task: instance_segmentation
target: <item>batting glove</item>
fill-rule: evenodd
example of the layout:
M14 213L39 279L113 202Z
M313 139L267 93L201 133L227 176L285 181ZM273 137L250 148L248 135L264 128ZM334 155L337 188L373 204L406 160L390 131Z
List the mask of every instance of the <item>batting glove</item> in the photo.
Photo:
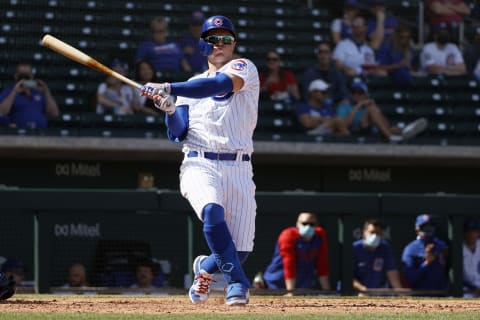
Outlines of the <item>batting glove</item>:
M169 115L173 114L176 110L175 101L174 97L173 97L169 95L161 96L163 95L155 95L153 98L154 103L155 107L163 111Z
M170 85L170 83L167 82L163 83L148 83L141 87L141 94L142 96L146 96L151 99L152 99L157 95L165 96L170 95L171 90Z

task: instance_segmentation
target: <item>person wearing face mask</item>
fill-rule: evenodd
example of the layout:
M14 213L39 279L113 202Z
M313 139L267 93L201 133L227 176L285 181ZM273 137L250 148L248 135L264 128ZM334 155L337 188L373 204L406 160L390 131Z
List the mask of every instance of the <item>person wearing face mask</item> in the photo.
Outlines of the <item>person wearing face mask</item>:
M467 74L466 66L461 52L457 45L450 41L451 35L446 25L439 25L436 29L433 42L428 43L423 47L420 58L421 66L422 70L430 75L435 75L458 76Z
M0 113L7 125L14 126L21 128L47 128L48 117L53 118L59 116L59 109L57 104L46 83L39 79L34 79L32 65L28 62L19 62L16 66L14 77L16 83L4 89L0 94Z
M302 212L298 215L296 226L285 229L281 232L276 245L272 261L264 272L263 279L266 287L270 289L285 289L293 293L295 289L302 288L316 288L316 278L322 290L330 290L329 277L329 267L327 238L325 230L317 224L316 214L309 212Z
M434 290L438 292L425 295L444 295L440 291L445 291L449 288L448 275L448 269L446 259L448 252L448 248L445 242L435 237L435 224L432 220L432 216L428 214L422 214L416 217L415 228L418 237L406 246L403 251L402 258L403 271L409 286L413 289L422 290Z
M396 267L391 248L388 242L382 238L382 233L383 229L380 220L370 219L364 222L363 231L363 238L353 243L354 273L353 287L360 292L359 294L364 295L369 288L378 288L382 287L384 275L385 273L392 288L401 288L399 273Z

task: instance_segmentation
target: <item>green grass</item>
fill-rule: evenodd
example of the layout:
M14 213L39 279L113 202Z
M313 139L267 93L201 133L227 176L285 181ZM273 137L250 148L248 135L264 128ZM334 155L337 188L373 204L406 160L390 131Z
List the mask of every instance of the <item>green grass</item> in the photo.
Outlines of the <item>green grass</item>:
M218 320L223 319L230 320L279 320L288 319L309 320L313 319L352 320L374 320L414 319L443 320L471 320L478 319L479 314L473 313L439 313L417 314L375 314L363 313L357 314L353 313L343 314L331 314L318 312L318 314L284 315L277 315L267 314L263 315L255 314L233 314L229 315L221 314L216 315L212 314L200 315L196 314L180 315L168 315L160 314L156 315L124 314L50 314L28 313L4 313L0 314L0 320L44 320L48 319L57 320L145 320L171 319L194 320Z

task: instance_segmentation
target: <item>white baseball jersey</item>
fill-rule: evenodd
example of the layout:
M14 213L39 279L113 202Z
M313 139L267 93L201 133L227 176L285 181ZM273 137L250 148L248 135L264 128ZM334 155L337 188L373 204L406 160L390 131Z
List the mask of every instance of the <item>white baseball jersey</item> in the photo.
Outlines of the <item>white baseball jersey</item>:
M440 49L435 42L427 43L422 50L421 57L421 66L423 70L430 65L439 65L443 66L459 64L464 62L462 55L459 49L455 44L451 43L447 43L443 49Z
M241 90L235 93L231 92L219 96L197 99L178 97L177 105L189 105L189 118L188 133L184 141L183 150L186 154L191 151L197 151L200 155L204 152L227 153L237 153L237 161L205 159L201 156L195 157L185 157L180 170L180 188L182 195L188 199L200 219L204 206L210 203L220 204L225 210L225 218L235 244L238 251L252 251L255 228L256 205L254 196L255 190L251 161L242 161L242 154L250 155L253 151L253 133L257 123L259 90L259 78L257 68L249 59L234 59L217 71L236 75L244 80L244 84ZM216 76L210 75L207 71L191 79Z
M477 240L476 249L473 253L464 243L463 246L463 267L464 273L463 272L464 282L476 288L480 288L480 240Z
M335 48L333 54L333 59L341 61L345 65L355 70L357 74L361 74L363 70L362 71L361 65L371 65L376 63L375 59L375 55L373 50L368 44L364 43L358 47L353 40L349 38L340 41Z

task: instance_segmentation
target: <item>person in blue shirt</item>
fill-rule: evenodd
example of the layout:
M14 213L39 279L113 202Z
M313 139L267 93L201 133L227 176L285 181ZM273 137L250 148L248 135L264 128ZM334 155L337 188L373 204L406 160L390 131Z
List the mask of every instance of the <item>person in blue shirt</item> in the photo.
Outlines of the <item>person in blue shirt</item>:
M395 16L391 15L387 15L385 3L385 0L368 0L367 5L369 6L369 10L372 16L371 18L367 20L367 36L370 40L370 46L376 51L381 45L383 41L390 39L395 29L399 24L399 20Z
M176 42L167 40L169 31L167 20L163 17L154 17L151 23L152 40L145 41L139 44L136 54L136 61L143 60L149 61L155 68L157 72L181 72L179 71L191 72L191 68L185 58L182 50Z
M409 286L413 289L420 290L431 290L438 291L431 294L424 295L444 295L440 292L448 290L449 286L448 275L448 268L446 258L448 254L448 248L445 242L435 237L435 224L430 214L422 214L416 217L415 228L418 237L405 247L402 256L403 271Z
M411 46L411 32L409 28L403 25L399 25L395 30L391 39L384 42L377 52L377 58L379 62L379 68L385 71L396 84L403 85L410 85L412 80L412 75L415 75L414 69L415 59L414 49Z
M361 294L368 294L367 289L384 287L384 277L386 276L392 288L401 288L401 284L399 274L393 256L392 251L388 242L382 238L383 227L379 220L371 219L364 222L363 233L363 238L353 243L354 277L353 286Z
M308 97L306 102L298 104L296 112L298 121L308 135L326 135L347 136L349 133L347 126L343 120L336 115L335 110L332 105L333 104L328 94L329 85L324 81L320 79L316 79L309 84L308 91Z
M39 128L47 128L47 117L57 117L59 114L59 108L46 83L39 79L34 79L32 65L28 62L18 62L14 76L15 84L8 87L0 93L0 116L4 116L4 122L8 121L8 125L17 127L34 129Z
M181 36L178 41L180 47L183 51L186 60L190 66L192 72L197 73L202 72L208 69L208 64L207 59L201 52L198 39L200 39L202 31L202 26L205 20L205 17L203 13L199 11L195 11L192 15L189 27L190 32Z

